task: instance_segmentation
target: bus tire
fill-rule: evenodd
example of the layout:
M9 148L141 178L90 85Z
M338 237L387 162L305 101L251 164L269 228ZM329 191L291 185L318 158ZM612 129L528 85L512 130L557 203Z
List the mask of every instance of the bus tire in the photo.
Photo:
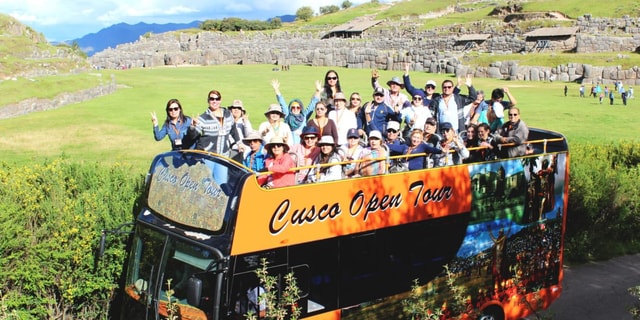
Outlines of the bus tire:
M500 306L498 305L491 305L489 306L488 306L482 310L480 316L479 314L478 320L504 320L505 318L504 312Z

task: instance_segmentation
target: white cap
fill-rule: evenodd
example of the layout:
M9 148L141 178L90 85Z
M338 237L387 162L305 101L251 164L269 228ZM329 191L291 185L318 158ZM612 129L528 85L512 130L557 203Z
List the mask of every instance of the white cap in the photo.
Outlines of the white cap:
M369 134L369 139L374 138L376 138L382 140L382 136L380 131L376 130L372 130Z
M387 129L393 129L397 131L399 131L400 127L400 123L396 122L398 121L389 121L387 125Z

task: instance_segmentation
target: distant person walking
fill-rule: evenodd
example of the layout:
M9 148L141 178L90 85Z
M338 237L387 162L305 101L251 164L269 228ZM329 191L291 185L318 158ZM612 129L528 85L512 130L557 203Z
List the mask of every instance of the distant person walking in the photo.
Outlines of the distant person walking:
M609 93L609 104L613 105L613 99L615 96L613 94L613 90L610 90Z
M585 94L585 88L583 84L582 84L579 89L579 96L583 98L585 97L584 92Z
M566 98L568 91L568 87L566 84L564 87L564 95Z
M610 90L609 93L610 105L613 105L614 103L614 90Z
M624 106L625 105L626 107L627 103L627 93L628 92L624 91L621 94L621 98Z

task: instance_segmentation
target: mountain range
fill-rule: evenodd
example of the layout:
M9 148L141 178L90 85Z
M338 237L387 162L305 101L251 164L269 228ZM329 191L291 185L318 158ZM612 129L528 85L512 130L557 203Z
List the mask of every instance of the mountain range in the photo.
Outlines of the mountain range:
M96 33L90 33L80 38L65 42L69 44L76 42L81 49L89 56L109 48L114 48L120 44L138 41L139 37L147 33L161 33L178 30L194 28L198 28L202 21L194 21L189 23L148 24L141 22L133 25L125 23L116 24L102 29ZM278 16L282 22L291 22L295 20L295 15Z

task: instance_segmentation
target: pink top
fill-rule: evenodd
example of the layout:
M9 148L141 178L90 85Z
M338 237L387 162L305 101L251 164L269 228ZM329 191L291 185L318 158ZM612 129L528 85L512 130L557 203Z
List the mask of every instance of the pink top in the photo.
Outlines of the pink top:
M274 188L295 185L295 172L288 170L296 166L292 158L288 153L284 153L278 160L270 157L265 160L265 168L273 174L267 175L258 176L258 182L262 185L266 182L268 182L269 186Z

